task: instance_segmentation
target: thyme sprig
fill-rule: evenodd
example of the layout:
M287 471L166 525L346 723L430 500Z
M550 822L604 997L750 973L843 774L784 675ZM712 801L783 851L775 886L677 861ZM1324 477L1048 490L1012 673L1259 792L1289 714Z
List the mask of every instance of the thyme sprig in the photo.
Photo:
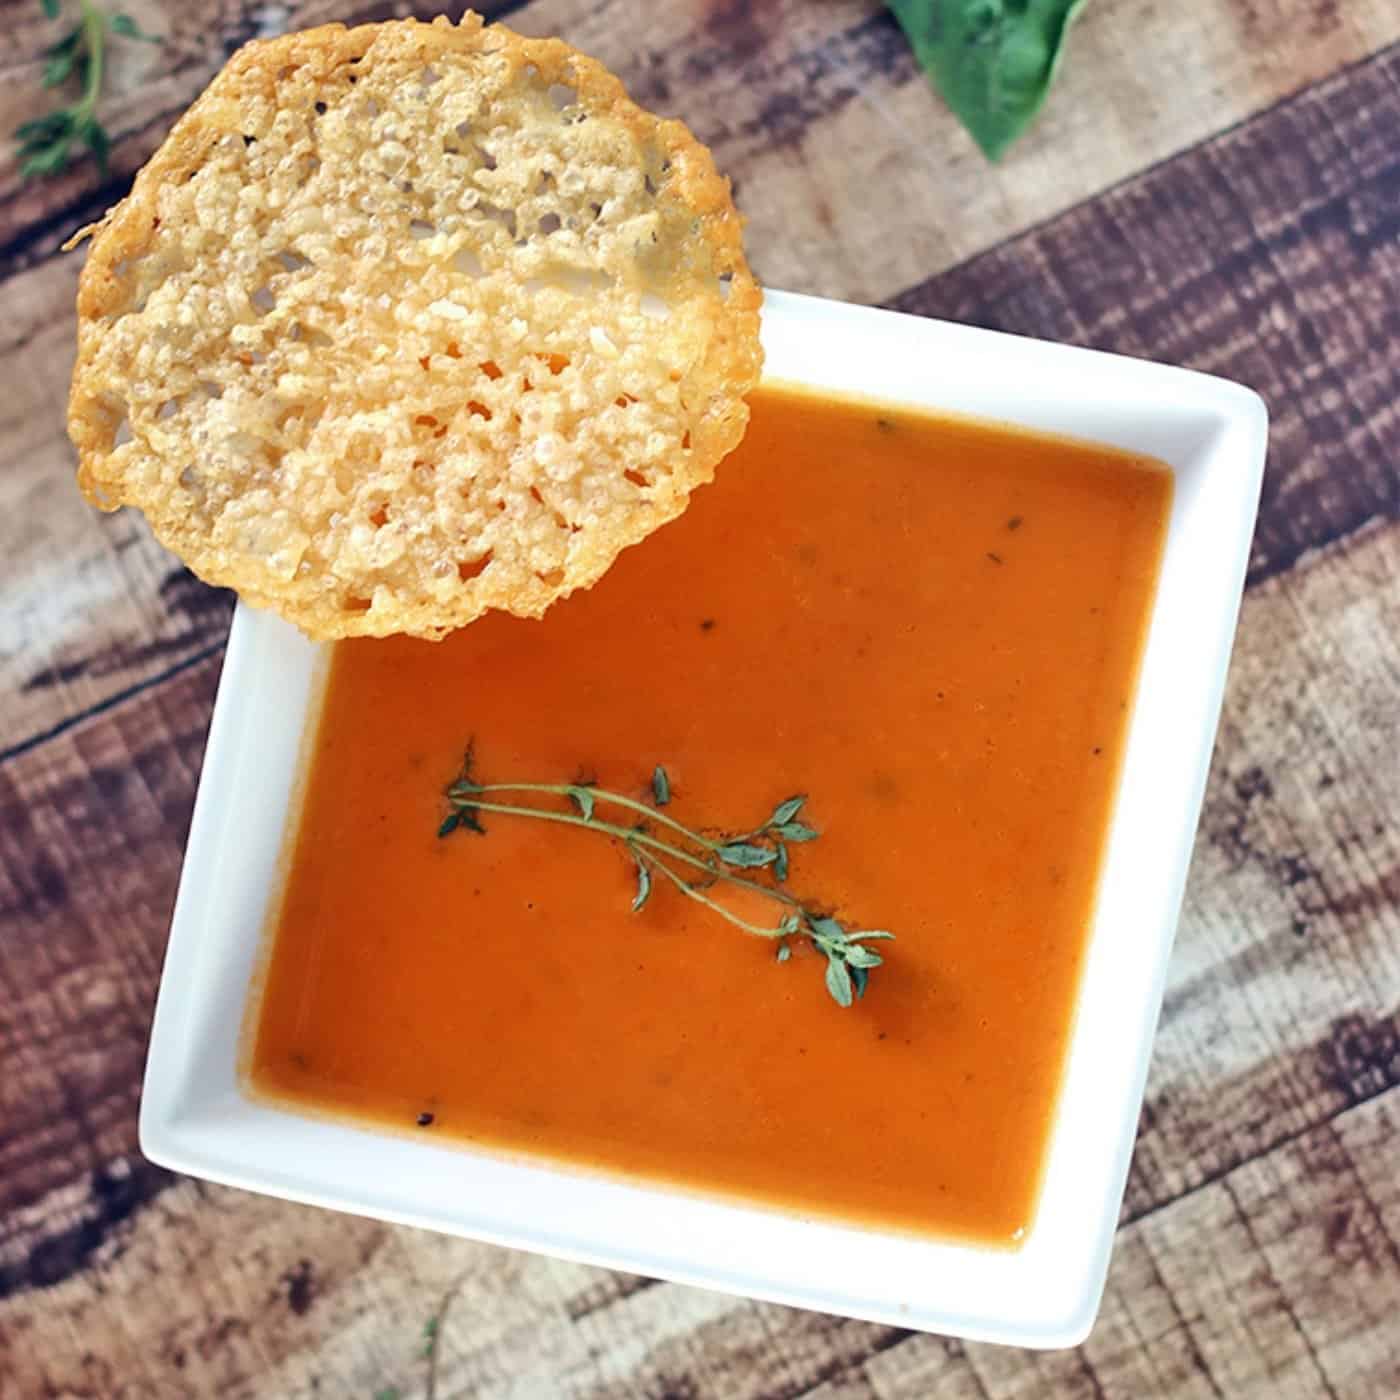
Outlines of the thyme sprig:
M82 78L81 94L74 103L23 123L15 130L22 179L60 173L71 162L73 145L86 146L105 174L111 144L109 135L96 114L102 87L107 39L112 35L158 44L162 40L141 30L134 20L122 13L108 15L89 0L79 0L77 21L44 51L43 88L57 88L76 73ZM61 0L39 0L45 16L52 21L60 17Z
M884 961L868 944L895 937L885 930L848 929L830 911L796 896L785 887L790 871L790 846L814 842L821 833L799 819L808 798L797 794L779 803L764 822L747 831L713 834L691 828L662 810L673 798L667 769L659 765L653 771L648 802L583 781L568 783L484 783L475 778L473 748L468 747L460 774L445 790L450 809L437 831L440 838L462 830L484 835L483 814L524 818L592 831L622 847L632 858L637 878L631 909L639 913L650 900L657 878L746 934L777 943L777 962L788 962L795 945L805 941L825 957L825 987L842 1008L864 995L871 971ZM722 886L741 891L776 905L773 924L755 923L713 896Z

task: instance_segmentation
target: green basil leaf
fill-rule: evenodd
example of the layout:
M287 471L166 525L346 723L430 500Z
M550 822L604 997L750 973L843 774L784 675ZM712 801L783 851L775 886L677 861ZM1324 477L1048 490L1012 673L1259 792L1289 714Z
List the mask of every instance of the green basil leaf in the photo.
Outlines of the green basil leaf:
M879 955L858 945L851 945L845 955L845 959L849 966L855 969L868 969L881 965L883 960Z
M776 857L773 863L773 873L775 880L781 883L786 881L790 871L788 850L785 844L779 841L776 845Z
M855 993L856 999L862 999L865 993L869 975L867 970L863 967L857 966L850 966L850 975Z
M591 821L593 817L595 808L595 799L593 794L586 785L575 785L569 789L569 797L577 807L584 821Z
M41 0L41 6L45 17L51 20L58 18L60 11L60 0Z
M774 811L769 824L777 826L791 821L797 814L806 801L805 795L796 795L782 802Z
M779 945L776 957L776 962L783 963L789 960L791 956L791 948L785 941Z
M886 0L909 39L917 61L987 157L994 162L1025 131L1044 100L1058 68L1067 30L1087 0Z

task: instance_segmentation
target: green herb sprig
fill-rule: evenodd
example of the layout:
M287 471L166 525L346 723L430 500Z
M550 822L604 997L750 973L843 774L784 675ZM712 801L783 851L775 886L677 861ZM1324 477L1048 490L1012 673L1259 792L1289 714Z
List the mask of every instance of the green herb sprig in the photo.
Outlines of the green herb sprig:
M81 94L74 103L21 124L15 131L22 179L54 175L65 169L74 157L73 147L86 147L94 156L102 173L106 173L111 141L96 112L102 88L106 42L111 35L157 44L162 40L141 30L134 20L122 13L107 15L88 0L79 0L77 20L60 38L42 52L45 63L41 82L45 88L58 88L76 73L81 79ZM46 18L57 20L61 12L60 0L39 0Z
M690 828L662 810L672 802L672 786L665 768L658 765L652 774L650 803L588 783L482 783L473 773L473 749L468 747L460 774L445 790L450 809L437 831L440 838L462 830L484 835L483 814L525 818L579 828L601 835L625 849L635 865L636 887L630 908L638 913L648 904L657 877L748 935L775 941L777 962L788 962L795 944L805 941L825 957L825 988L840 1007L848 1007L866 992L870 972L884 961L868 944L895 937L885 930L847 929L831 912L795 896L784 887L790 872L790 847L815 841L820 833L800 819L807 797L798 794L779 803L761 825L740 833L712 834ZM720 885L762 897L775 907L775 923L762 925L740 916L711 894ZM617 820L607 819L599 810L610 808L623 815Z

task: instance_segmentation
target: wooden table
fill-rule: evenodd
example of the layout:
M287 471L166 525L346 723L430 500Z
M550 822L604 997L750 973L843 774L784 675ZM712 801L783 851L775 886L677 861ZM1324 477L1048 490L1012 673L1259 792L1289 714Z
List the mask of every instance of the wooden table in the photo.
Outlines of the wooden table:
M77 496L63 423L79 256L57 251L67 233L117 198L175 116L240 42L288 26L433 8L304 0L129 0L125 7L166 43L118 47L104 111L116 139L109 179L85 164L48 183L19 185L8 153L0 162L0 1391L5 1396L422 1396L424 1324L457 1287L441 1340L439 1394L542 1397L1225 1397L1400 1396L1400 290L1400 7L1391 0L1093 0L1073 34L1062 80L1039 125L1000 168L988 168L922 80L894 23L870 0L551 0L491 6L528 33L560 32L618 69L641 102L686 117L735 178L756 271L768 283L1197 366L1254 385L1274 414L1271 458L1222 728L1103 1314L1086 1345L1041 1356L787 1310L306 1209L176 1177L142 1161L135 1136L138 1087L157 976L231 606L157 548L137 515L97 516ZM35 111L43 23L36 3L0 0L0 129Z

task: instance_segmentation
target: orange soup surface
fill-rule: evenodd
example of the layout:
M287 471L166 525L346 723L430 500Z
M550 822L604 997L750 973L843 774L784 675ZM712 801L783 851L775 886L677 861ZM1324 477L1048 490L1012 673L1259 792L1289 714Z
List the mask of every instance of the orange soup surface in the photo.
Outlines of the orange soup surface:
M622 557L599 585L558 605L539 623L493 614L436 644L398 638L337 645L248 1054L250 1087L261 1097L444 1139L929 1235L1012 1245L1032 1219L1170 502L1169 471L1110 449L768 386L754 396L748 436L682 518ZM641 913L629 912L637 877L627 852L594 831L485 814L486 834L437 834L469 738L479 781L596 782L640 799L657 763L671 776L671 814L692 828L749 829L797 792L820 839L793 847L788 888L854 926L894 931L862 1000L843 1010L825 992L822 958L802 944L788 961L659 880Z

